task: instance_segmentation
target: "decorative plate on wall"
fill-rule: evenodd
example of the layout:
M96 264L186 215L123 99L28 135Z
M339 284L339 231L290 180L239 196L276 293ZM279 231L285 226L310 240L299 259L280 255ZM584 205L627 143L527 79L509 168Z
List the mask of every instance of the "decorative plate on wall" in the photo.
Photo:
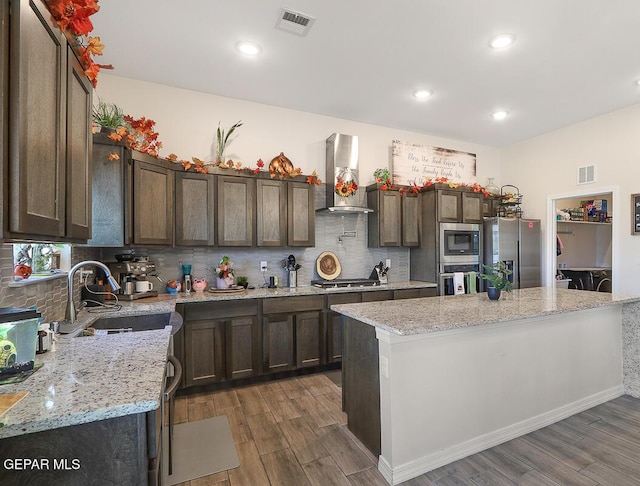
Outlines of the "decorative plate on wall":
M325 251L319 255L316 261L316 267L318 275L322 278L328 280L334 280L341 274L341 265L336 255L330 251Z

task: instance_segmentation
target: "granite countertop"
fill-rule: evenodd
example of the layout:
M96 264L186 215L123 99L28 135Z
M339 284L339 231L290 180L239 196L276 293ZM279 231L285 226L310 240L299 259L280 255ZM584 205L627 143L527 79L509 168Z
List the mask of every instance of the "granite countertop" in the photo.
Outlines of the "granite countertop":
M119 301L123 308L122 312L138 313L143 312L161 312L174 310L175 304L215 301L222 301L244 299L260 299L280 297L315 295L329 295L338 293L361 292L430 288L436 287L437 283L418 281L405 281L367 287L348 287L323 289L312 286L299 286L294 288L282 287L274 289L264 288L249 289L242 293L217 293L208 291L172 294L160 294L156 297L145 298L132 301Z
M45 365L21 383L0 386L0 393L30 392L27 396L0 418L0 439L8 437L154 410L159 407L164 383L164 374L171 331L169 327L161 330L76 338L58 336L53 350L36 356L36 363Z
M518 290L508 293L503 293L499 301L490 301L485 293L435 297L395 301L375 302L363 304L350 304L332 305L331 309L344 315L398 335L415 335L469 327L492 323L517 320L589 309L609 305L640 301L640 297L606 293L543 287Z

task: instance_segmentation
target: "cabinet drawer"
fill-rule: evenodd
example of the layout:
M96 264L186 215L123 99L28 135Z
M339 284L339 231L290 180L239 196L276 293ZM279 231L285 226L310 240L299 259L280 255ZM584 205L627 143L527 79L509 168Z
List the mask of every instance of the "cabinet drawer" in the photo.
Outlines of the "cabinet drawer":
M344 304L351 303L360 303L362 300L362 294L358 292L359 293L348 293L332 295L328 295L327 298L328 308L332 305Z
M207 319L213 319L217 320L227 318L243 316L256 316L258 313L258 300L250 299L251 300L242 299L238 300L219 302L208 302L188 304L184 304L184 317L185 321L189 321Z
M368 302L389 300L393 300L394 296L392 290L385 290L383 291L366 291L362 293L362 302Z
M403 289L394 291L394 300L407 299L425 297L429 297L436 296L437 293L435 288L418 288L414 289Z
M271 314L295 312L310 310L323 310L324 298L323 296L297 296L299 297L269 298L263 300L263 314Z

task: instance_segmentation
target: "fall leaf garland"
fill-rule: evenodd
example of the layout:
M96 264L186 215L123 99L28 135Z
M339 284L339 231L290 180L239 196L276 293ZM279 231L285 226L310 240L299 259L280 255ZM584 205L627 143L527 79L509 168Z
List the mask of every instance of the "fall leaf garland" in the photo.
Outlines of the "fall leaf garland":
M63 31L67 31L74 35L79 42L80 60L83 66L85 75L87 76L94 86L97 86L97 77L100 69L113 69L112 65L99 64L94 61L94 56L102 55L104 44L102 44L99 37L89 37L89 33L93 30L93 25L89 17L99 11L98 0L46 0L47 7L59 26ZM82 38L86 38L85 42Z

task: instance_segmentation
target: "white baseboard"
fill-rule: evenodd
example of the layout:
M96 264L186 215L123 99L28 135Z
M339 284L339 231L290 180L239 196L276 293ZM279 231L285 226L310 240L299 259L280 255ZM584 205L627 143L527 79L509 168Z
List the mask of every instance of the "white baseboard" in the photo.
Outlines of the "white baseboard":
M558 421L618 397L624 394L624 387L619 385L552 410L497 430L458 444L445 450L434 453L404 464L394 467L381 455L379 459L378 468L380 472L389 483L393 485L398 484L445 465L473 454L495 446L507 441L547 426Z

